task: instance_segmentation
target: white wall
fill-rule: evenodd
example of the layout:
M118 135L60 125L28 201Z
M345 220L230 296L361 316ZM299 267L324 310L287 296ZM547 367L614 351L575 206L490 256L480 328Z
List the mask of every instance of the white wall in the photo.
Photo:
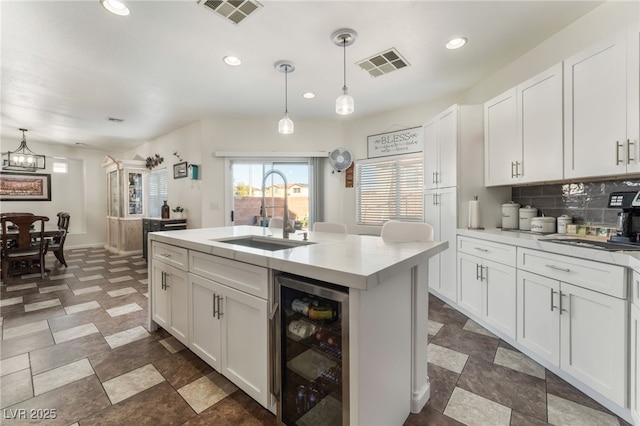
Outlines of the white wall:
M65 246L69 248L78 247L103 245L106 240L106 181L105 174L101 166L102 161L107 154L117 157L117 154L65 145L45 143L40 143L31 139L27 136L28 147L36 153L46 155L46 170L37 172L51 174L51 201L9 202L2 202L0 208L1 212L23 211L50 217L50 223L57 223L57 212L65 211L70 213L70 227ZM68 174L51 173L52 167L54 162L68 163ZM20 138L18 134L15 141L2 141L3 150L15 149L20 144Z

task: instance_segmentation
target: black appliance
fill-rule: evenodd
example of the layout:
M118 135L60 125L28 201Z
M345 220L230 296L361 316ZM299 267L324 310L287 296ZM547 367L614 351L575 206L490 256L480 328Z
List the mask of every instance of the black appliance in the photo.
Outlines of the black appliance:
M349 424L349 365L348 297L347 288L283 273L275 275L275 286L274 299L278 302L274 314L276 332L274 345L276 350L273 393L278 397L278 424L293 425L327 425L336 426Z
M622 209L618 214L617 229L616 235L611 236L609 241L618 243L631 244L640 244L640 191L625 191L623 192L614 192L609 195L609 200L608 207Z

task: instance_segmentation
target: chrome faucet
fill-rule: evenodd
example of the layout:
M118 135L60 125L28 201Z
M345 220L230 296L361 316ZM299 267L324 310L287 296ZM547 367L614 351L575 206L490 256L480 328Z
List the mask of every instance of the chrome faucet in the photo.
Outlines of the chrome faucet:
M283 227L283 238L288 239L289 237L289 233L295 233L295 229L291 226L289 222L288 201L288 186L286 178L283 172L279 170L275 169L271 169L266 172L263 178L262 187L262 195L261 208L260 215L263 220L266 219L265 189L266 181L269 176L274 173L282 177L284 184L285 191L284 202Z

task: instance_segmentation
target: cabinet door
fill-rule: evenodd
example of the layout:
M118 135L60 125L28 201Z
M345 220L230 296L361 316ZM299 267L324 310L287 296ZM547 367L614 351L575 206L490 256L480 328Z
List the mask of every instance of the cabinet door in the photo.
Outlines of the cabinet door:
M484 284L483 311L483 320L512 339L516 339L516 269L512 267L489 261L483 259L483 266L484 270L480 277Z
M621 33L618 37L575 55L564 62L565 138L565 178L572 178L613 175L626 172L626 120L627 96L626 35Z
M517 86L518 135L522 144L522 166L518 169L519 176L518 183L535 182L563 179L563 123L562 62L548 70Z
M177 339L184 344L188 346L189 305L187 275L186 272L171 266L166 266L165 278L166 286L170 296L170 324L167 330Z
M424 145L424 184L426 189L433 189L437 188L436 172L439 170L439 158L436 123L436 119L435 118L423 125Z
M556 280L521 270L517 270L517 341L524 346L556 366L560 365L560 321L558 308L559 300L560 283Z
M485 151L485 186L513 184L515 178L517 162L522 164L522 150L517 138L517 128L516 87L488 101L484 105Z
M424 213L425 221L433 226L434 230L434 241L441 241L440 226L440 208L437 199L439 192L435 190L425 191L424 202ZM439 295L440 291L440 265L441 253L434 256L429 259L429 269L428 274L429 288L435 290Z
M631 382L630 385L630 407L632 416L636 424L640 424L640 307L632 306L631 310L630 357L630 367L631 365L630 378Z
M639 146L640 140L640 33L637 28L630 26L627 37L627 173L640 173L640 151Z
M468 255L463 253L458 253L457 257L458 269L458 289L457 293L458 297L457 304L478 319L482 318L482 298L483 292L480 277L481 259L477 257Z
M165 270L168 266L160 262L156 261L152 261L151 267L152 301L152 319L160 326L166 330L168 330L170 325L170 297L169 290L165 286Z
M268 406L269 390L269 372L268 323L267 301L237 290L224 286L224 299L220 308L223 329L222 340L222 373L250 396L264 406Z
M440 258L440 293L455 302L457 300L456 269L456 243L457 221L457 192L455 187L448 188L439 190L438 202L438 206L440 210L440 224L439 239L434 241L449 241L449 248L439 254Z
M439 170L437 179L439 188L456 186L457 182L457 155L458 133L458 105L453 105L436 117L437 125L437 135L439 154Z
M627 373L626 346L628 307L627 301L562 282L561 287L561 368L579 380L621 406L626 406Z
M222 295L221 288L219 284L189 273L190 297L189 338L189 348L219 372L221 367L221 322L217 314L218 305L220 304L219 299Z

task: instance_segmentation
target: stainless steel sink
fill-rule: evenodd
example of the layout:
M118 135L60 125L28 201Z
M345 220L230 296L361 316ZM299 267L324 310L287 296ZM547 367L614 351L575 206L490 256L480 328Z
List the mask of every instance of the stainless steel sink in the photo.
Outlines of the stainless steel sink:
M289 240L270 237L252 236L243 236L241 237L235 237L220 239L213 239L212 241L233 245L236 245L253 248L270 251L284 250L306 245L315 244L312 242L307 241Z

